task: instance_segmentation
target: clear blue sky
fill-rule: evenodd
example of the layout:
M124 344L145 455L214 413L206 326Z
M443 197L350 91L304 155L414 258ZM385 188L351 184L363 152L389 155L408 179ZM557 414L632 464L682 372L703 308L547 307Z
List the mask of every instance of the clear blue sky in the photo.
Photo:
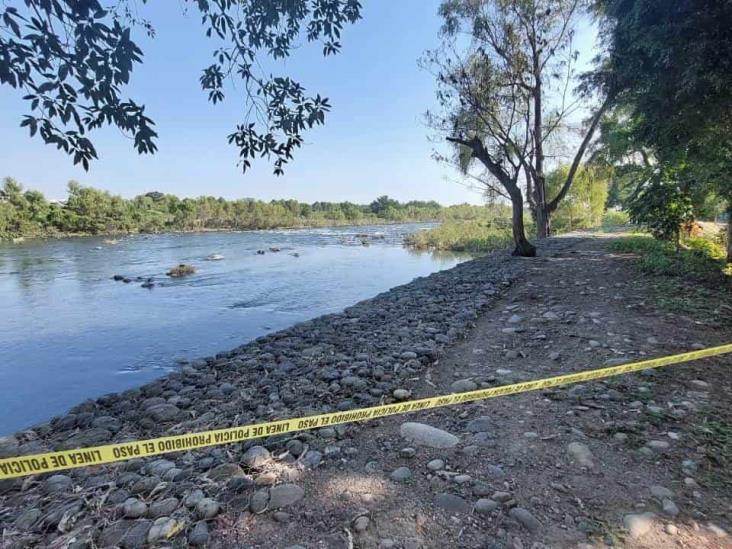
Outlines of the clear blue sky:
M18 126L25 107L9 87L0 88L0 176L13 176L27 187L41 190L50 198L64 198L67 181L71 179L129 197L153 190L185 196L211 195L228 197L291 198L309 202L317 200L367 202L384 193L401 200L433 199L445 204L464 202L481 203L481 196L453 182L454 172L430 158L435 145L428 140L429 131L423 120L424 112L434 105L434 82L431 75L417 67L417 60L425 50L437 46L440 21L437 15L439 0L379 0L364 2L363 19L345 30L342 53L324 59L319 44L305 44L279 69L299 80L306 88L329 97L333 106L324 126L306 133L306 145L300 149L282 177L271 176L271 165L263 160L244 176L236 165L237 151L225 138L242 118L243 100L231 87L223 104L211 105L197 82L202 68L210 64L214 42L205 38L197 13L183 14L184 3L168 1L147 3L143 12L156 26L156 39L137 38L145 53L143 64L136 67L126 94L146 105L148 115L157 123L159 152L153 156L138 156L127 139L117 129L99 130L92 137L100 157L87 172L73 166L69 157L37 139L29 139L26 129Z

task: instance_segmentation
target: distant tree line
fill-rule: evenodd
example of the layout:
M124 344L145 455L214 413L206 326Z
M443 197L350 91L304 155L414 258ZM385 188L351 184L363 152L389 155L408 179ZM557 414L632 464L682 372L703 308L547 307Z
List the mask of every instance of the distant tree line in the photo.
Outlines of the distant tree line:
M282 227L305 227L352 224L435 221L450 219L477 219L483 217L484 207L467 205L444 207L433 201L417 201L401 202L383 195L367 205L344 202L315 202L310 204L292 200L273 200L268 202L248 198L233 200L208 196L185 198L159 192L151 192L128 199L72 181L68 185L68 197L64 202L50 201L39 191L26 189L12 178L5 178L0 195L0 238L61 236L69 234L94 235L145 232L268 229Z

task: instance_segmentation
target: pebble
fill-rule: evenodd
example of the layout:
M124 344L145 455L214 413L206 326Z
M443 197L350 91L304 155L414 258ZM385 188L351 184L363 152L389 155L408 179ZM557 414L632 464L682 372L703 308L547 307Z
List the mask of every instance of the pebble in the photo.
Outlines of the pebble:
M195 489L188 495L184 499L184 505L189 508L193 508L205 497L203 491L199 489Z
M481 416L470 421L466 427L467 431L472 433L485 432L489 431L492 424L491 419L487 416Z
M312 469L318 466L321 462L323 457L321 453L316 450L308 450L301 462L307 467Z
M553 321L561 319L560 318L560 316L556 313L552 311L546 311L542 316L544 319Z
M674 524L668 523L665 527L665 532L670 535L674 536L678 534L678 529Z
M369 528L370 520L367 516L363 515L356 518L354 522L354 530L360 533L365 531Z
M399 467L392 472L390 476L391 479L398 482L402 482L407 480L411 478L412 474L411 470L407 467Z
M148 533L147 538L148 543L156 543L158 540L169 539L173 537L184 528L184 524L170 517L159 517L153 524Z
M216 482L228 480L232 478L242 477L246 476L244 471L238 464L232 463L225 463L214 468L207 473L208 478Z
M473 381L469 379L464 379L455 381L451 385L451 390L454 392L464 392L473 391L477 389L478 385Z
M246 451L242 457L242 463L249 468L257 468L263 466L270 458L270 452L265 448L261 446L253 446Z
M650 489L652 495L660 500L673 497L673 492L667 488L659 485L653 485Z
M593 468L594 466L593 455L589 448L585 444L578 442L573 442L568 445L567 450L575 461L582 467Z
M267 509L269 501L269 490L265 489L262 489L257 491L251 496L250 501L249 508L251 512L255 514L259 514L263 512Z
M646 513L625 515L623 519L623 523L626 530L628 530L629 534L632 539L637 539L645 535L650 532L656 519L656 514L647 511Z
M406 400L410 398L412 393L408 390L404 389L397 389L393 391L393 397L397 400Z
M209 498L202 498L196 505L196 512L201 519L208 519L212 518L217 515L220 509L220 504L216 500Z
M414 448L410 447L406 447L401 449L399 453L401 457L411 459L409 458L414 458L416 455L416 451Z
M519 355L518 351L514 350L507 350L504 354L504 358L509 359L516 359L520 356Z
M150 520L124 520L113 523L106 527L102 532L99 545L103 547L120 547L124 549L133 549L143 547L147 541L147 536L152 524Z
M707 529L714 535L718 538L724 538L728 537L728 533L720 527L713 523L709 522L707 525Z
M303 453L304 449L304 444L300 440L294 439L289 441L288 442L286 448L291 455L297 458Z
M443 469L445 466L445 462L441 459L434 459L427 463L427 468L432 471L437 471Z
M48 494L53 494L70 491L73 484L71 478L65 475L57 474L58 475L53 475L47 479L44 484L44 491Z
M550 360L554 360L555 361L560 359L560 353L556 351L552 351L554 352L550 352L548 356Z
M490 513L498 508L499 504L495 501L488 498L480 498L475 504L474 508L475 512L479 513L484 514Z
M508 319L508 323L513 324L520 323L523 319L524 318L519 315L515 314Z
M173 496L159 501L153 502L149 508L149 516L152 518L167 516L173 513L179 505L179 500Z
M400 427L401 436L414 443L433 448L442 449L453 448L458 444L459 440L457 437L446 431L425 424L413 422L405 422Z
M652 440L647 442L646 446L651 449L660 451L668 449L670 446L669 442L665 441L657 440Z
M36 508L25 509L15 520L14 523L15 528L21 531L29 531L42 515L41 511Z
M511 500L512 498L511 494L508 492L501 491L497 491L492 494L491 499L501 503L505 503Z
M664 513L668 516L672 517L676 517L680 512L678 506L672 500L668 499L663 499L662 504L662 508Z
M434 502L436 506L452 514L466 514L470 512L471 506L462 498L453 494L445 493L440 493L435 497Z
M147 513L148 508L147 504L141 501L136 498L129 498L124 502L123 507L123 513L126 518L134 519L139 518L143 516Z
M207 523L205 520L202 520L197 522L192 530L188 536L188 544L195 546L202 546L208 543L209 539L209 531Z
M514 507L509 512L509 516L518 522L531 533L534 534L538 533L542 527L541 523L526 509L519 507Z
M486 483L479 481L474 483L472 489L472 493L476 496L487 496L493 492L492 488Z
M269 509L277 509L291 505L299 501L303 498L305 493L302 488L294 484L283 484L272 487L269 491Z

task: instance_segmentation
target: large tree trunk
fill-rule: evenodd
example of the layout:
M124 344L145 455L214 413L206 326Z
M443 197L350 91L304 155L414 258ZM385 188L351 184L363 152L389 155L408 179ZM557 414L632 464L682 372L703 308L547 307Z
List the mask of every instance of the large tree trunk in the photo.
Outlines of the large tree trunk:
M523 217L523 198L520 190L516 188L515 192L510 193L512 204L512 225L513 237L515 248L511 255L525 257L536 257L536 248L526 239Z
M546 238L550 236L550 214L547 209L545 203L544 203L536 207L536 216L535 220L536 222L537 238L541 239Z
M727 215L727 240L726 244L727 260L728 264L732 262L732 198L728 198Z

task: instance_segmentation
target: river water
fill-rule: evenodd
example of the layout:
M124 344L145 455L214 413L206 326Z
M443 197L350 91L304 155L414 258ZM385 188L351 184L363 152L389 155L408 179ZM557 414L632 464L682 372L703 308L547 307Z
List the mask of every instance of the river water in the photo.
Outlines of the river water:
M79 238L0 245L0 436L58 415L82 400L140 385L175 368L179 359L197 358L233 348L259 336L326 313L334 312L419 276L451 267L469 257L464 255L415 252L401 246L404 235L431 225L404 224L400 225L291 230L129 236L113 240L101 238ZM198 271L189 277L174 279L165 276L166 270L179 263L193 264ZM137 277L153 278L154 288L144 289ZM130 284L111 280L115 273L131 278ZM224 257L218 260L206 260L213 253Z

